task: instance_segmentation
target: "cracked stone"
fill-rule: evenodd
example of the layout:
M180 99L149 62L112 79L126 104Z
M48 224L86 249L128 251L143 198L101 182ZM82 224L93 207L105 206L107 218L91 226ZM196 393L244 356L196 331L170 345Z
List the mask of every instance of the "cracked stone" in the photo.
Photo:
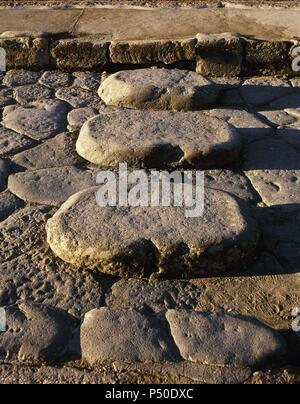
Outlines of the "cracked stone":
M284 357L287 353L287 347L285 341L278 332L251 318L238 315L205 313L198 312L170 310L166 312L166 317L170 325L172 335L184 359L197 363L221 365L231 365L245 367L254 367Z
M3 80L3 84L9 86L7 87L12 87L23 86L37 83L38 80L42 73L38 72L34 72L25 70L11 70L6 73L6 74Z
M7 188L7 183L8 175L9 177L11 171L11 167L10 162L6 160L0 159L0 191L2 191Z
M72 133L62 133L38 146L32 149L24 151L16 155L13 159L14 163L29 170L36 170L50 168L69 166L75 165L80 163L83 161L76 152L75 145L77 139L77 135Z
M236 128L242 137L245 142L250 142L258 138L267 136L273 133L273 129L254 114L248 112L244 110L238 109L218 108L220 109L214 109L207 111L210 116L225 120Z
M230 163L236 159L239 155L241 145L240 137L236 131L225 122L214 118L210 118L203 114L191 112L112 110L109 112L105 112L87 122L82 128L76 146L78 154L87 160L97 165L105 167L117 167L125 160L129 166L147 167L176 166L185 166L203 168L216 168Z
M58 89L62 87L69 86L72 82L72 78L71 74L58 71L45 71L39 80L39 83L43 85L52 89Z
M80 130L84 124L85 123L90 119L98 115L98 112L93 108L89 108L85 107L87 108L80 108L72 110L68 115L68 122L69 126L68 127L71 131Z
M25 106L13 106L5 107L3 114L3 123L5 127L19 133L30 137L35 140L44 140L52 137L66 130L67 122L68 105L61 101L52 101L38 101Z
M191 309L195 307L202 292L201 289L187 282L179 281L161 281L163 280L149 282L145 280L134 279L124 280L123 279L113 285L112 288L111 293L107 300L107 305L112 308L117 309L129 307L140 309L144 307L148 307L157 312L168 309Z
M100 208L96 200L97 186L72 196L47 223L48 242L55 254L65 261L77 267L88 268L113 275L128 277L168 276L189 277L218 274L235 269L241 270L255 258L259 233L255 222L249 212L248 207L228 194L210 189L206 189L204 215L199 217L188 218L184 207L142 207L130 208L112 207Z
M221 95L221 91L217 85L194 72L175 69L170 70L166 69L138 69L140 70L122 71L112 75L103 81L99 89L99 95L107 105L140 109L173 110L195 110L204 109L210 107L216 103Z
M77 319L63 311L49 306L35 304L28 302L23 302L16 306L10 306L6 308L7 324L8 330L0 335L0 355L6 359L17 359L23 361L44 362L62 360L69 352L69 346L75 330L79 323Z
M22 151L26 149L34 146L35 144L33 140L19 134L3 127L0 127L0 157L11 155Z
M96 108L102 103L99 99L96 94L88 90L78 87L72 86L74 87L70 87L60 88L55 94L57 98L66 102L70 104L74 108L80 108L87 107Z
M82 190L95 185L95 173L89 170L84 170L71 166L69 167L61 167L23 172L12 175L9 177L8 186L10 191L24 201L46 205L55 206L59 207L64 202L72 195Z
M2 221L6 219L16 210L22 207L23 205L22 201L14 195L9 192L10 191L6 191L2 193L0 193L0 221Z
M94 365L98 363L110 363L115 361L132 362L169 362L176 358L176 349L170 337L160 321L153 315L147 315L135 310L113 310L104 307L102 308L93 310L86 314L80 331L82 355L83 359L90 365Z
M44 86L37 84L33 84L35 85L29 85L17 87L14 91L14 95L17 102L22 105L26 105L25 106L29 103L33 102L52 98L53 94L53 92L48 88Z

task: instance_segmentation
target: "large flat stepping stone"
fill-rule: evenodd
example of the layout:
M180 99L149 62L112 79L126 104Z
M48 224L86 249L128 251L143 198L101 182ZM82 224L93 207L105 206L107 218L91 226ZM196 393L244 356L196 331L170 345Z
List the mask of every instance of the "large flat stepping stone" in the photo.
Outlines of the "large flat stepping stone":
M270 360L278 359L287 354L287 346L282 336L276 331L251 318L238 315L206 313L191 311L182 311L170 310L166 313L166 317L170 325L172 335L178 347L183 358L190 361L205 364L244 366L252 367L264 364Z
M216 104L222 92L218 86L202 76L194 72L176 69L139 69L141 70L122 71L112 75L103 81L99 89L99 95L107 105L139 109L174 110L198 110L208 108Z
M35 140L41 141L52 137L66 130L67 124L67 115L69 108L67 104L62 101L56 101L47 100L43 101L37 101L25 106L9 106L4 108L3 117L3 124L5 127L23 135L30 137Z
M240 136L234 128L223 121L197 112L183 112L161 111L110 110L86 122L81 131L76 146L79 155L91 162L102 167L118 167L120 163L126 161L129 166L146 167L177 166L187 166L205 169L222 167L234 161L239 155L241 144Z
M169 362L176 359L175 346L168 334L160 322L155 316L147 315L135 310L113 310L105 307L93 310L87 313L82 324L80 334L81 347L83 360L87 361L90 366L99 363L110 363L115 361L128 362Z
M96 201L97 186L71 197L47 223L47 236L48 242L54 253L63 260L80 268L85 267L113 275L129 277L170 276L184 277L184 278L219 274L232 270L242 270L255 258L258 239L258 229L246 207L228 194L206 188L204 213L202 217L187 218L185 207L138 207L134 208L114 207L99 207Z
M10 191L24 201L45 205L56 206L60 206L64 202L72 195L84 189L94 186L96 182L92 171L80 169L70 166L72 167L62 167L23 172L15 174L10 176L8 186Z

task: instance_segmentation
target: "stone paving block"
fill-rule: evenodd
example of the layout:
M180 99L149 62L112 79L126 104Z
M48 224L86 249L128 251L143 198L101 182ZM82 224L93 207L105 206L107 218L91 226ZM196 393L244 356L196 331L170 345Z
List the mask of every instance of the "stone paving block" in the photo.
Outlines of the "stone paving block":
M184 359L197 363L221 365L246 366L252 367L267 363L267 362L274 363L274 360L279 359L287 355L287 346L285 341L281 335L276 331L266 326L254 319L241 316L221 313L219 314L184 311L170 310L166 312L166 317L170 325L172 335Z
M9 192L10 191L5 191L7 192L0 193L0 221L3 221L15 211L23 206L23 202L18 198L14 195Z
M210 189L206 189L204 215L196 218L187 218L184 208L172 207L143 207L129 208L113 207L99 208L96 199L98 188L95 187L72 196L47 223L48 244L57 256L79 268L85 267L102 272L123 277L153 277L174 276L186 278L217 274L232 270L241 270L255 258L259 233L257 226L246 206L228 194Z
M55 94L57 98L70 104L74 108L80 108L89 107L96 108L100 106L101 102L95 93L76 86L70 87L64 87L59 89Z
M64 359L69 352L69 346L76 328L79 324L78 320L65 312L48 306L35 304L28 302L24 302L16 306L10 306L6 308L7 322L7 331L0 334L0 357L7 359L17 359L21 361L42 362L51 362Z
M0 159L0 191L2 191L7 188L7 181L9 174L10 176L11 169L11 165L9 161L7 160Z
M68 127L70 131L80 130L85 123L90 119L98 115L98 113L96 109L88 107L84 107L86 108L78 108L71 111L68 115Z
M57 206L58 207L71 196L84 189L94 186L96 182L94 173L92 171L88 170L79 169L73 166L67 167L60 167L23 172L12 175L9 178L9 182L8 186L11 192L23 200L28 202L37 203L43 205Z
M3 84L9 87L15 87L29 85L37 83L38 80L42 73L41 72L37 72L26 70L16 70L12 69L7 72L3 80Z
M71 74L59 71L45 71L39 80L39 83L43 85L52 89L58 89L61 87L69 86L72 83L73 79Z
M73 75L75 79L74 84L74 86L80 87L86 90L95 91L97 91L101 82L101 74L96 72L82 71L78 71L80 72L74 72Z
M167 166L180 167L217 168L229 164L238 158L241 145L240 135L224 121L208 117L201 113L189 112L121 110L112 110L103 113L87 122L82 128L76 146L77 152L85 159L99 166L116 168L125 160L129 166L148 167L152 168ZM261 127L265 126L262 122Z
M269 124L276 127L289 125L293 124L296 120L296 118L294 118L292 113L288 114L289 109L287 112L280 110L267 110L263 111L259 111L258 114L259 117L262 116L268 124ZM299 116L300 118L300 113Z
M5 87L0 89L0 107L2 108L9 105L15 104L15 101L13 95L13 90L10 88Z
M35 146L35 142L31 139L27 138L27 137L3 127L0 127L0 157L17 153L29 148Z
M113 310L104 307L102 308L93 310L86 314L80 332L80 338L82 354L83 359L90 365L94 365L98 363L110 363L116 361L139 362L168 362L176 359L177 353L176 349L168 333L158 319L153 315L147 315L135 310Z
M144 69L123 71L113 74L103 81L99 89L99 95L107 105L139 109L174 110L195 110L204 109L216 104L221 94L221 90L215 84L194 72L176 69L154 69Z
M35 85L30 85L17 87L14 91L14 95L17 102L22 105L26 105L32 102L43 100L51 99L54 95L50 88L37 84L33 84Z

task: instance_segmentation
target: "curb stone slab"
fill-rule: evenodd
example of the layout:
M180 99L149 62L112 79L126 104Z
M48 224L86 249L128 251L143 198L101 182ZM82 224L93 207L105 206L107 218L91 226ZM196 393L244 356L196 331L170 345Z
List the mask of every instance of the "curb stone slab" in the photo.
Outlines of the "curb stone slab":
M86 314L80 330L80 339L81 343L82 357L88 364L92 366L98 363L110 363L115 361L138 362L169 362L177 359L177 350L171 339L161 323L154 315L147 315L135 310L112 310L108 308L102 308L93 310Z
M7 331L0 334L0 357L15 359L22 361L45 362L50 362L63 359L68 352L69 345L76 327L79 325L79 321L62 310L57 309L47 306L35 304L28 302L24 302L16 306L10 306L6 308L7 320Z
M18 173L10 176L8 186L11 192L23 200L29 202L59 207L64 202L71 196L84 189L94 186L96 182L93 171L88 170L84 170L71 166L69 167L60 167L49 169L45 169Z
M85 267L109 274L123 277L176 276L183 278L220 274L230 270L242 270L256 255L259 231L246 206L228 194L213 190L206 189L204 216L191 219L185 217L185 209L172 207L127 208L115 207L100 208L95 200L98 188L94 187L71 197L46 224L48 242L54 253L63 260L79 268Z
M66 130L67 122L68 105L61 101L52 101L38 101L25 106L11 106L4 108L3 117L3 123L5 127L19 133L30 137L35 140L45 140L54 136Z
M247 317L222 314L169 310L166 314L166 318L170 325L172 335L178 347L183 358L196 363L222 365L229 365L245 367L254 367L265 363L269 360L280 359L287 354L287 347L285 341L278 332L269 328L256 320Z
M99 89L99 95L107 105L137 109L174 110L199 110L211 107L216 104L221 94L221 90L215 84L194 72L176 69L153 69L145 69L121 71L110 76L103 81Z
M105 112L87 122L82 128L76 147L79 155L89 161L99 166L115 168L125 160L129 166L149 167L150 168L166 166L181 167L214 168L221 167L234 161L239 155L241 144L240 137L236 130L225 122L196 112L151 111L115 110L116 111Z

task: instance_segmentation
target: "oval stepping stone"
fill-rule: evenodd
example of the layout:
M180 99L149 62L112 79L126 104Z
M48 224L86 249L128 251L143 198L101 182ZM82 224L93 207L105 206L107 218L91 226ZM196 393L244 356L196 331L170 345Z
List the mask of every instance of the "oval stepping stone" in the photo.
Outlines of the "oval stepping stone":
M65 261L77 267L84 267L119 276L132 277L148 277L154 273L182 277L190 277L219 274L229 270L243 269L255 256L258 234L257 227L244 205L241 205L229 194L206 188L204 213L202 217L186 218L185 207L138 207L134 208L116 207L99 207L96 201L96 193L98 189L94 187L72 196L47 223L47 231L48 241L55 254Z
M122 71L112 75L103 81L99 89L99 95L107 105L126 107L136 109L177 110L198 110L207 108L216 104L221 94L221 90L218 86L197 73L189 71L176 69L139 69L141 70Z
M120 162L126 161L129 166L147 167L174 166L189 166L201 168L213 168L222 167L234 161L239 155L241 143L240 136L236 130L225 122L218 119L194 112L150 111L118 110L110 110L86 122L81 131L76 146L78 154L90 162L103 167L117 167Z

